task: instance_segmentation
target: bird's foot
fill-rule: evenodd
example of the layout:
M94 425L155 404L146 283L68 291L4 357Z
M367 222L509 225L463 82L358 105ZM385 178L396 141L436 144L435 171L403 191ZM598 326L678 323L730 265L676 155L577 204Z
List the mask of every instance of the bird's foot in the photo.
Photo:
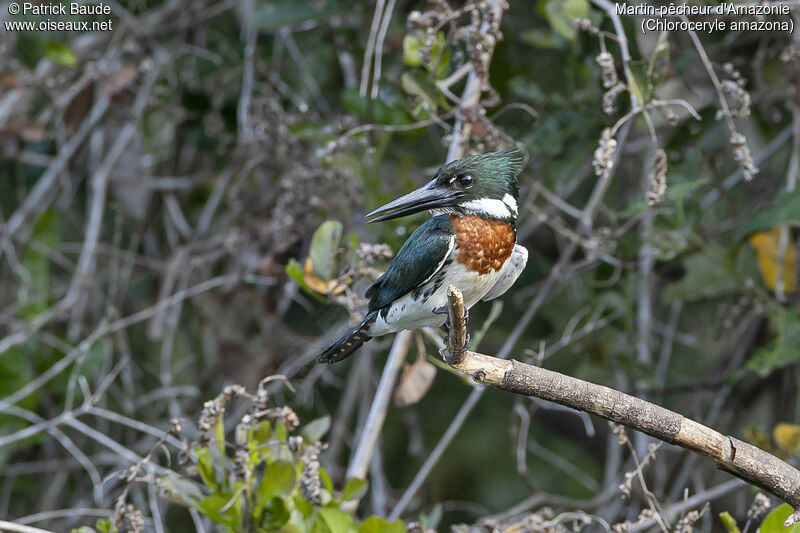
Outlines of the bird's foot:
M446 317L444 324L440 326L445 332L449 332L452 326L449 320L449 312L447 306L443 306L433 310L433 314L444 314ZM464 316L465 326L467 326L469 322L469 310L465 308L464 312Z
M443 352L445 360L448 364L458 364L463 358L463 354L469 350L471 337L468 332L463 346L457 350L450 350L448 341L450 336L444 338L444 346L445 348Z

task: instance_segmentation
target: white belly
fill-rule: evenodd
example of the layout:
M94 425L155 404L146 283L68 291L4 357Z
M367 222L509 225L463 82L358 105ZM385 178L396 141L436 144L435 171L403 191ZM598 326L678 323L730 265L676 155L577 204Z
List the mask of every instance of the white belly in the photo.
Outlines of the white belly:
M454 261L445 266L428 280L422 287L399 298L385 311L381 311L369 330L370 336L378 336L407 329L442 326L446 319L446 314L435 314L434 310L447 306L447 290L449 285L454 285L462 291L465 305L468 310L483 297L496 283L510 263L507 259L501 269L483 275L467 271L463 265Z

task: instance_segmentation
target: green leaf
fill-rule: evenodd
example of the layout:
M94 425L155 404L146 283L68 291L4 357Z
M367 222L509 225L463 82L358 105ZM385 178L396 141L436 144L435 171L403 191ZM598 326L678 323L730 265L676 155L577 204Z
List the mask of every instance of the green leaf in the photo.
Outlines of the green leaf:
M331 425L331 417L328 415L315 419L305 425L300 432L305 439L312 442L320 440L328 431Z
M726 530L730 533L741 533L737 523L735 519L726 511L725 511L718 514Z
M257 492L259 501L266 501L276 496L286 495L290 493L295 485L295 465L287 461L279 460L271 463L267 466L264 473L264 477L259 486Z
M764 377L774 370L800 360L800 323L794 318L800 310L796 305L794 308L773 307L769 314L769 322L771 331L775 334L775 338L765 347L758 349L748 362L746 366Z
M407 531L403 522L399 520L392 522L376 516L371 516L361 523L358 529L358 533L406 533Z
M403 39L403 60L406 65L411 66L421 66L422 60L421 48L423 47L423 42L418 36L411 34L406 34Z
M188 506L194 504L203 499L203 493L200 486L192 480L174 475L173 474L158 477L158 485L162 497L166 500Z
M761 533L800 533L800 523L787 527L783 525L787 518L792 514L793 510L789 504L783 503L767 515L759 528Z
M545 10L548 21L555 32L568 40L576 40L577 32L573 25L573 20L579 18L586 18L589 13L589 5L588 0L547 0Z
M268 500L264 506L264 510L268 514L262 519L267 527L268 528L286 524L289 520L291 516L290 511L284 499L279 497L275 497Z
M534 28L525 31L520 35L521 41L535 48L546 49L555 49L557 46L552 30L540 28Z
M118 528L114 526L110 520L102 519L98 519L95 524L96 530L100 533L117 533Z
M329 475L325 469L320 468L319 472L320 474L320 478L326 490L332 493L333 491L333 484Z
M96 530L91 528L87 526L83 526L79 528L74 528L70 530L70 533L96 533Z
M307 293L322 303L327 303L328 300L322 295L310 288L306 282L305 279L302 267L298 261L291 258L285 269L286 274L292 279Z
M213 458L210 451L207 447L199 447L194 450L197 460L198 473L205 483L212 491L216 491L218 488L218 483L216 477L215 467L213 462Z
M441 504L437 503L431 510L429 514L420 513L420 523L427 529L431 529L436 530L438 526L441 521L443 509Z
M649 67L649 63L643 60L634 60L629 62L629 68L631 75L631 89L639 105L642 106L649 102L653 93L653 86L652 81L648 74Z
M349 513L333 508L320 508L318 512L317 522L324 526L320 531L328 531L331 533L347 533L356 531L356 526L354 518Z
M311 260L314 274L320 278L327 281L332 279L334 274L334 261L341 239L343 227L341 222L334 220L326 220L316 229L312 237L310 245L309 256Z
M392 105L382 98L370 101L371 113L369 117L370 122L377 124L394 125L407 124L411 122L411 118L403 109L396 105ZM368 107L366 98L359 96L358 88L345 89L341 94L341 103L346 110L362 119L367 119L368 115L367 111Z
M235 495L225 492L210 495L197 504L198 510L214 522L238 530L239 524L239 516L241 508L241 493Z
M761 211L750 217L744 222L736 226L735 239L739 241L743 240L750 235L755 232L767 230L779 225L786 225L795 226L800 225L800 189L790 193L783 193L779 194L773 203L769 204Z
M45 57L54 62L69 67L75 67L78 63L77 57L68 45L52 41L45 44Z
M261 421L259 425L254 428L252 434L252 444L256 447L266 444L271 439L272 435L272 429L269 421Z
M668 284L663 291L664 298L668 300L677 299L692 301L719 296L740 291L742 287L740 281L725 269L719 253L711 252L707 253L699 252L688 257L684 263L685 273L682 279L676 282ZM718 257L710 257L712 253Z
M346 482L345 486L342 492L341 501L358 500L362 498L366 493L368 485L366 480L355 478L349 478Z

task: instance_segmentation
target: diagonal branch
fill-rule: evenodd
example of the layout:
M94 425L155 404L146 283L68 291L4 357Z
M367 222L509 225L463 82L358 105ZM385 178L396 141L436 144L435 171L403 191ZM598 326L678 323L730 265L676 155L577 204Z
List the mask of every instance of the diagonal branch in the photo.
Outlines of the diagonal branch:
M465 347L451 342L441 351L444 358L454 368L471 376L479 383L517 394L536 397L596 415L689 450L715 462L720 468L779 497L794 507L795 511L785 522L787 527L800 521L800 471L783 461L761 449L715 430L667 409L607 387L513 360L507 360L469 351L460 351ZM457 332L465 328L465 319L457 310L464 309L460 291L452 285L448 290L449 317L452 331ZM462 337L450 334L450 341Z

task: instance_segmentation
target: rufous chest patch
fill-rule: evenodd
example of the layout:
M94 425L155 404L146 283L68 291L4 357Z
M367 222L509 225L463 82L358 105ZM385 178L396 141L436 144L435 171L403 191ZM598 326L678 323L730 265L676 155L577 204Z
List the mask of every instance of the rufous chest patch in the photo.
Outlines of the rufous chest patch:
M467 271L474 272L482 275L501 269L513 251L515 243L515 230L510 224L500 221L487 219L471 214L462 216L451 215L449 219L455 230L455 237L457 248L456 261L464 266Z

